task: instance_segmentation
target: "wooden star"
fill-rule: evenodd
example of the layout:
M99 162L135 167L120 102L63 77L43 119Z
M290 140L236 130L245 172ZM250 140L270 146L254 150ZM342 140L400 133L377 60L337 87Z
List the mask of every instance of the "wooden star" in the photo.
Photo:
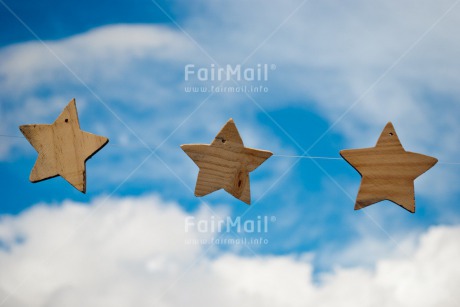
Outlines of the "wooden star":
M273 154L269 151L253 149L245 147L234 122L231 118L223 127L210 145L206 144L191 144L181 145L181 147L188 156L200 167L195 190L195 195L199 197L203 196L223 188L228 193L248 204L251 204L249 173L254 170Z
M78 190L84 193L86 192L86 169L85 162L108 143L108 139L104 137L85 132L80 129L75 100L73 98L52 125L40 124L24 125L20 126L20 130L30 143L34 147L38 153L38 157L30 175L30 182L37 182L58 176L62 177Z
M390 121L385 127L379 138L375 147L370 148L346 150L339 151L342 157L361 174L362 179L355 206L355 210L363 208L380 201L385 200L389 200L401 206L405 209L413 213L415 212L414 180L436 164L438 160L432 157L416 153L405 151L401 144L393 126Z

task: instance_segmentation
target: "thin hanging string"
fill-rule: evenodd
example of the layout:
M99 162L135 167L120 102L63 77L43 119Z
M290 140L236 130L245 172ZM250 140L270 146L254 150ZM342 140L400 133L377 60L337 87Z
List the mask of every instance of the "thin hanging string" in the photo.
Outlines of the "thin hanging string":
M338 157L334 157L316 156L308 156L290 155L272 155L272 157L278 157L295 158L309 159L325 160L343 160L342 158Z
M345 161L343 158L339 157L335 157L315 156L308 156L288 155L272 155L272 157L277 157L296 158L306 159L317 160L340 160ZM438 164L453 165L460 165L460 162L448 162L438 161Z
M318 160L340 160L344 161L344 159L340 157L315 156L299 155L272 155L272 157L293 158L303 159ZM26 139L26 138L22 136L8 135L0 134L0 137ZM438 164L453 165L460 165L460 162L448 162L438 161ZM121 147L126 147L123 145L109 143L108 145L110 146Z
M448 162L438 161L439 164L454 165L460 165L460 162Z
M25 139L25 137L19 136L6 135L0 134L0 137L15 138L20 138Z

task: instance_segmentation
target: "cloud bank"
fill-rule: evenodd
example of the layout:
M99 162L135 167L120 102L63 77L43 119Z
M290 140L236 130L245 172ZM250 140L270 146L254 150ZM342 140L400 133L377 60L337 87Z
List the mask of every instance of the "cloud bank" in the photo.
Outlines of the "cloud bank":
M219 251L208 245L185 244L186 240L209 238L210 234L184 231L184 220L189 215L175 203L165 203L156 195L137 198L99 198L86 205L67 201L60 205L39 204L17 216L3 216L0 221L0 290L2 306L16 307L23 306L57 307L88 306L182 306L186 304L194 306L232 306L244 304L250 306L399 306L403 307L457 306L460 299L457 289L460 279L460 269L455 264L460 255L460 245L457 239L460 234L460 228L444 226L433 227L414 240L414 249L403 256L377 259L373 268L353 267L335 267L332 271L315 276L310 254L301 254L245 256L236 253ZM228 213L221 209L213 213L203 207L191 215L205 219L216 213L223 216ZM354 252L358 258L362 247Z

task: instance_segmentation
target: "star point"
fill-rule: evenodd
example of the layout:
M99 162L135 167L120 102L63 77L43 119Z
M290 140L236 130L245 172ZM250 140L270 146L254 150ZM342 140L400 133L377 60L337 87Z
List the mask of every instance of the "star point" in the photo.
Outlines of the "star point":
M58 176L62 177L82 193L86 193L86 169L85 162L108 143L108 139L104 137L85 132L80 129L75 99L72 99L59 116L52 124L37 124L25 125L19 126L20 130L29 142L38 152L38 157L30 175L30 181L35 183L44 180Z
M384 200L392 201L405 209L413 213L415 212L415 203L414 180L435 165L439 161L435 158L420 154L406 151L402 145L391 122L389 122L383 130L375 146L371 148L344 150L340 151L340 155L354 168L359 172L362 178L355 205L355 211Z
M248 204L251 204L249 173L254 170L273 154L269 151L254 149L245 147L233 120L230 118L210 144L185 144L180 146L184 151L195 163L199 167L199 171L195 189L195 195L199 197L204 196L218 190L223 189L230 194Z

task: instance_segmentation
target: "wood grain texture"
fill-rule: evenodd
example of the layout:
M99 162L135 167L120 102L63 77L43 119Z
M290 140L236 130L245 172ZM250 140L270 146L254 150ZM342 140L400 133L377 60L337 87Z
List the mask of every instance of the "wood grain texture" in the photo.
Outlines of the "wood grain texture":
M20 130L30 143L34 147L38 153L38 157L30 175L30 182L37 182L58 176L61 176L73 186L80 191L86 193L86 169L85 162L98 151L108 143L108 139L104 137L85 132L80 129L75 99L72 99L53 124L40 124L24 125L20 126Z
M401 144L394 128L390 121L384 129L379 138L375 147L362 149L344 150L340 151L341 156L357 170L361 174L362 178L360 188L356 199L355 210L363 208L380 201L385 200L389 200L401 206L405 209L413 213L415 212L414 180L436 164L438 160L435 158L416 153L405 151Z
M248 204L251 204L249 172L254 170L273 154L268 151L253 149L245 147L233 120L230 119L221 130L210 145L206 144L186 144L181 146L185 153L196 163L199 168L199 172L195 189L195 195L199 197L203 196L218 190L223 189L235 197Z

